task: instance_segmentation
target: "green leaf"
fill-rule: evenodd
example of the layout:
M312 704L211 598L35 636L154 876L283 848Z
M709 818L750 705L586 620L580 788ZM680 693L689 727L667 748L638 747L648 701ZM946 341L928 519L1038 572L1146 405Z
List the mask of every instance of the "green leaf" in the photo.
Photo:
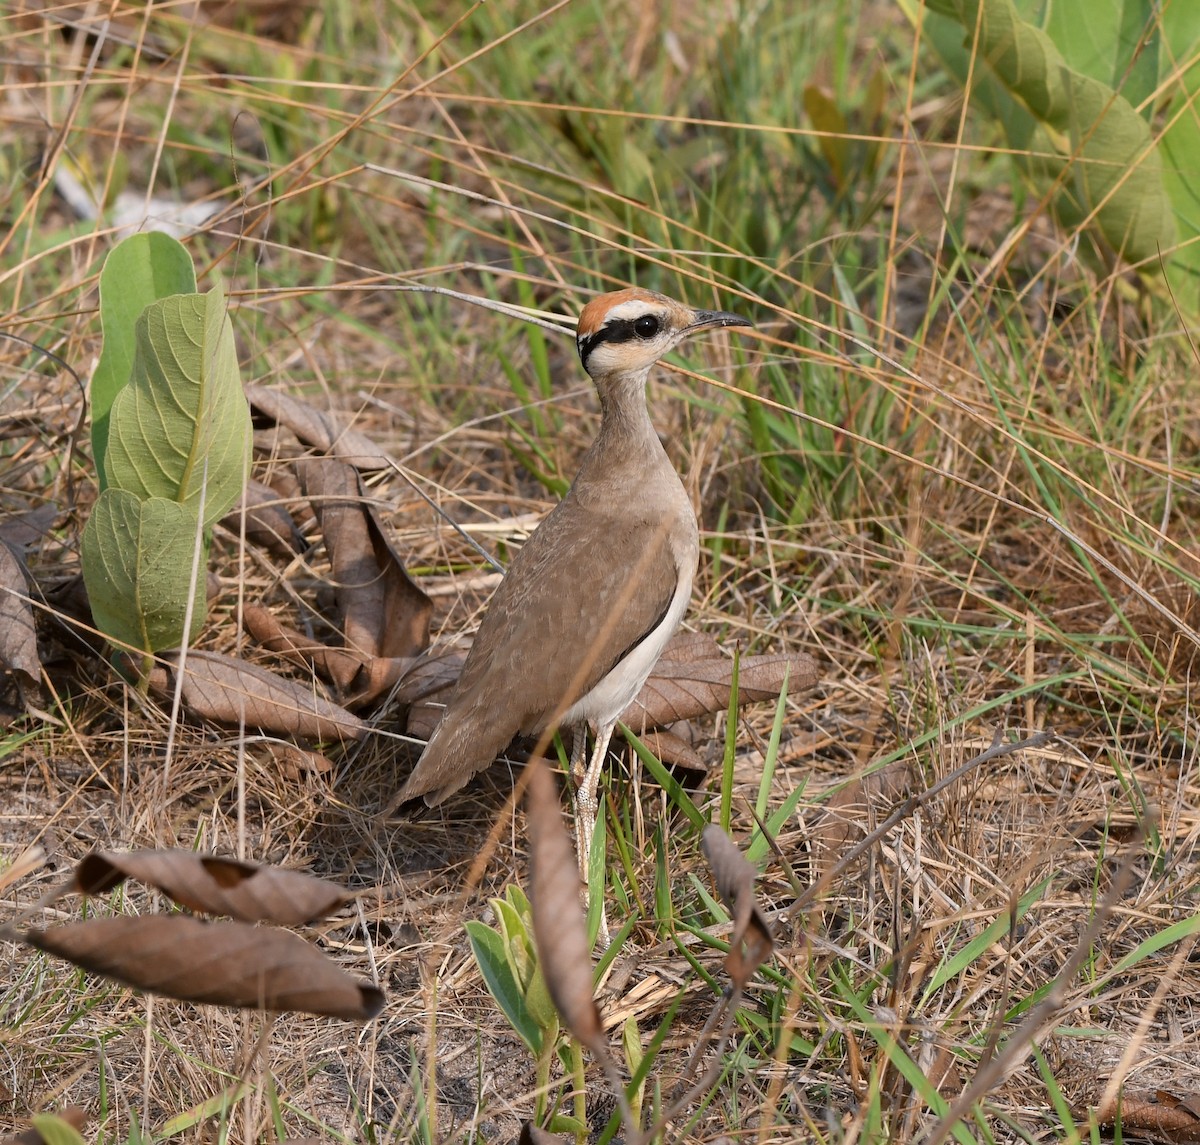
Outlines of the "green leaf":
M536 967L536 960L528 904L522 914L519 903L515 903L509 899L491 899L490 904L497 915L497 928L503 940L506 959L515 982L523 994L527 991Z
M1164 948L1200 934L1200 911L1166 927L1143 941L1119 961L1105 977L1109 979L1125 973L1140 962L1151 957Z
M90 390L93 454L102 490L106 484L104 461L109 432L110 411L116 396L130 380L135 353L135 324L146 306L169 295L191 293L197 289L191 256L177 240L159 232L148 232L131 236L120 243L108 254L100 275L99 289L101 326L103 338L101 355L92 376Z
M1172 59L1179 61L1175 96L1167 110L1166 127L1160 138L1159 147L1163 157L1164 179L1180 228L1180 244L1171 254L1171 264L1181 275L1172 277L1171 285L1182 305L1194 304L1200 292L1200 242L1195 241L1200 234L1200 117L1197 113L1197 101L1200 97L1200 63L1196 52L1200 41L1200 5L1174 3L1163 12L1163 34ZM1191 61L1186 68L1182 61Z
M507 960L502 937L498 932L480 922L472 920L464 923L473 953L489 992L506 1016L514 1029L534 1055L541 1053L542 1031L529 1012L519 987L513 976Z
M195 508L160 498L140 501L137 496L124 490L109 488L100 495L82 533L81 552L84 579L96 625L115 643L125 643L148 653L182 645L194 550L199 532ZM207 554L207 538L199 537L204 549L199 555L200 565L193 608L191 637L202 627L206 611L204 568Z
M1062 182L1053 202L1061 224L1071 228L1092 217L1107 246L1131 262L1151 261L1174 243L1175 219L1163 182L1161 157L1154 144L1149 125L1123 96L1106 83L1071 68L1049 34L1022 20L1012 0L927 0L927 9L956 22L960 44L970 46L978 33L978 61L1038 123L1039 130L1023 160L1039 184L1046 187ZM1015 149L1024 149L1027 141L1009 138Z
M962 973L978 958L995 943L1002 940L1048 890L1053 880L1047 878L1036 885L1019 898L1013 914L1002 914L974 937L961 949L938 966L924 988L923 1000L928 1000L947 982Z
M232 328L226 313L224 293L217 287L205 294L176 295L151 304L137 321L137 341L131 383L116 396L111 412L106 467L109 485L135 493L141 500L156 497L198 506L204 491L204 523L206 530L226 513L241 496L249 461L252 433L249 409L240 380Z
M1137 106L1154 94L1158 75L1158 20L1155 14L1153 0L1120 0L1101 4L1093 0L1056 0L1048 6L1041 0L1017 0L1021 13L1029 22L1040 25L1061 52L1068 66L1119 91L1132 105Z
M531 1018L538 1026L542 1032L543 1043L552 1042L557 1038L559 1023L558 1014L550 995L540 964L535 964L525 995L525 1004Z
M36 1114L31 1117L31 1126L47 1145L84 1145L82 1136L74 1127L62 1118L53 1114Z

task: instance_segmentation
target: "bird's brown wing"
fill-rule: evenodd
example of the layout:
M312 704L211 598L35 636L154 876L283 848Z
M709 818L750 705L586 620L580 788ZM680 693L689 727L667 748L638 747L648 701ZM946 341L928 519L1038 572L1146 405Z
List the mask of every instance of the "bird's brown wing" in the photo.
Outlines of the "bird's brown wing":
M556 715L589 691L660 622L676 590L682 569L667 522L652 527L629 503L609 508L588 507L569 497L556 508L525 545L490 601L455 691L440 722L401 794L404 799L425 795L428 802L438 802L489 765L518 733L537 734Z

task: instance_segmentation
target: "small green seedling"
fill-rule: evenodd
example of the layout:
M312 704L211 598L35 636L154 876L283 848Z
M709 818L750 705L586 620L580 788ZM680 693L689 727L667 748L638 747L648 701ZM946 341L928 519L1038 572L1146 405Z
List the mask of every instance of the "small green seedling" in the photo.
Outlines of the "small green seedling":
M488 990L537 1062L537 1095L535 1122L543 1125L550 1086L550 1068L555 1054L578 1080L577 1091L582 1091L582 1057L579 1046L562 1035L559 1020L538 962L529 900L519 886L509 885L503 899L489 900L498 921L494 928L473 919L465 924L472 950ZM552 1132L586 1133L586 1126L575 1117L556 1112L547 1127Z

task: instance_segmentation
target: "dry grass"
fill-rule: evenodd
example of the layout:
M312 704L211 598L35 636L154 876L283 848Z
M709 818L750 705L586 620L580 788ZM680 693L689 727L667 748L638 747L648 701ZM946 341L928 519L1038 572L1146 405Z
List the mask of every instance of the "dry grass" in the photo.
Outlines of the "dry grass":
M597 417L568 346L449 300L386 290L420 281L572 313L590 290L629 279L754 313L765 335L747 348L710 346L698 381L672 372L652 392L653 412L699 509L706 548L689 623L747 651L805 650L822 660L821 688L790 704L765 803L771 812L804 788L776 841L803 889L834 869L825 891L800 909L784 864L768 855L758 887L778 930L774 966L752 990L711 1099L675 1124L683 1139L812 1140L1079 1140L1106 1088L1191 1094L1200 1058L1197 884L1197 552L1195 363L1162 299L1132 302L1133 283L1081 269L1044 219L1003 266L986 263L1020 215L986 152L955 149L950 89L906 93L905 31L885 4L869 5L846 66L885 59L897 91L872 213L852 224L807 195L769 259L753 245L763 198L718 200L710 165L759 163L760 186L808 177L797 111L765 75L740 105L714 77L742 49L680 4L622 7L602 29L588 9L527 5L531 25L503 43L500 8L393 3L368 13L330 1L299 14L281 40L263 26L230 31L125 5L107 43L63 29L89 12L32 6L0 18L6 86L0 111L0 326L26 342L1 342L0 514L54 505L58 516L29 554L41 587L70 582L93 488L79 391L100 346L94 283L113 232L76 217L55 188L56 171L142 192L220 208L189 242L199 270L218 269L232 287L244 377L301 391L346 413L406 468L372 488L437 609L437 640L471 631L491 585L486 567L443 514L502 556L571 475ZM312 932L331 955L388 992L386 1013L366 1028L289 1016L275 1020L256 1055L263 1019L143 998L7 944L0 982L0 1131L45 1108L84 1105L91 1139L511 1140L533 1108L534 1064L485 990L461 927L526 871L525 829L503 764L437 812L375 824L406 763L404 741L382 736L323 772L283 768L232 733L179 726L164 792L165 714L119 683L54 600L40 605L45 719L10 702L0 754L0 865L40 843L46 865L4 891L3 922L15 917L91 847L189 846L309 869L363 889L361 907ZM610 910L638 917L598 991L607 1023L636 1019L645 1044L670 1016L650 1082L668 1094L714 1001L721 954L697 935L711 924L696 837L671 799L649 779L613 775L608 790L612 864ZM320 546L288 569L221 536L214 551L223 590L201 644L238 648L237 595L284 609L317 597L329 572ZM773 714L747 711L728 768L734 838L749 840ZM861 832L989 747L1046 729L1055 737L973 768L913 808L846 869L836 867ZM716 816L725 728L717 716L692 732L716 768L696 801ZM615 1104L603 1076L588 1068L588 1124L598 1133ZM853 829L832 827L824 807L848 785ZM901 108L918 106L909 150L899 149ZM399 169L445 186L388 179L363 163ZM701 132L694 119L724 120L741 108L741 125ZM634 48L615 69L606 36ZM30 353L27 342L55 353L75 374ZM677 165L639 175L646 154ZM831 64L796 48L819 79ZM945 1113L963 1092L983 1105ZM687 146L711 136L716 160Z

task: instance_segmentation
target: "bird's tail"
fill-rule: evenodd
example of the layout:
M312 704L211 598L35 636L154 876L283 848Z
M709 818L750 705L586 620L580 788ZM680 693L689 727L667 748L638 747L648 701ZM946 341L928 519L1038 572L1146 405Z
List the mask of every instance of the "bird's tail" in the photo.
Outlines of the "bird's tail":
M485 713L477 706L464 712L456 709L453 719L443 718L436 727L416 766L402 788L398 798L403 802L423 795L428 806L437 805L466 784L475 775L489 766L512 741L519 729L508 721L495 718L497 713Z

